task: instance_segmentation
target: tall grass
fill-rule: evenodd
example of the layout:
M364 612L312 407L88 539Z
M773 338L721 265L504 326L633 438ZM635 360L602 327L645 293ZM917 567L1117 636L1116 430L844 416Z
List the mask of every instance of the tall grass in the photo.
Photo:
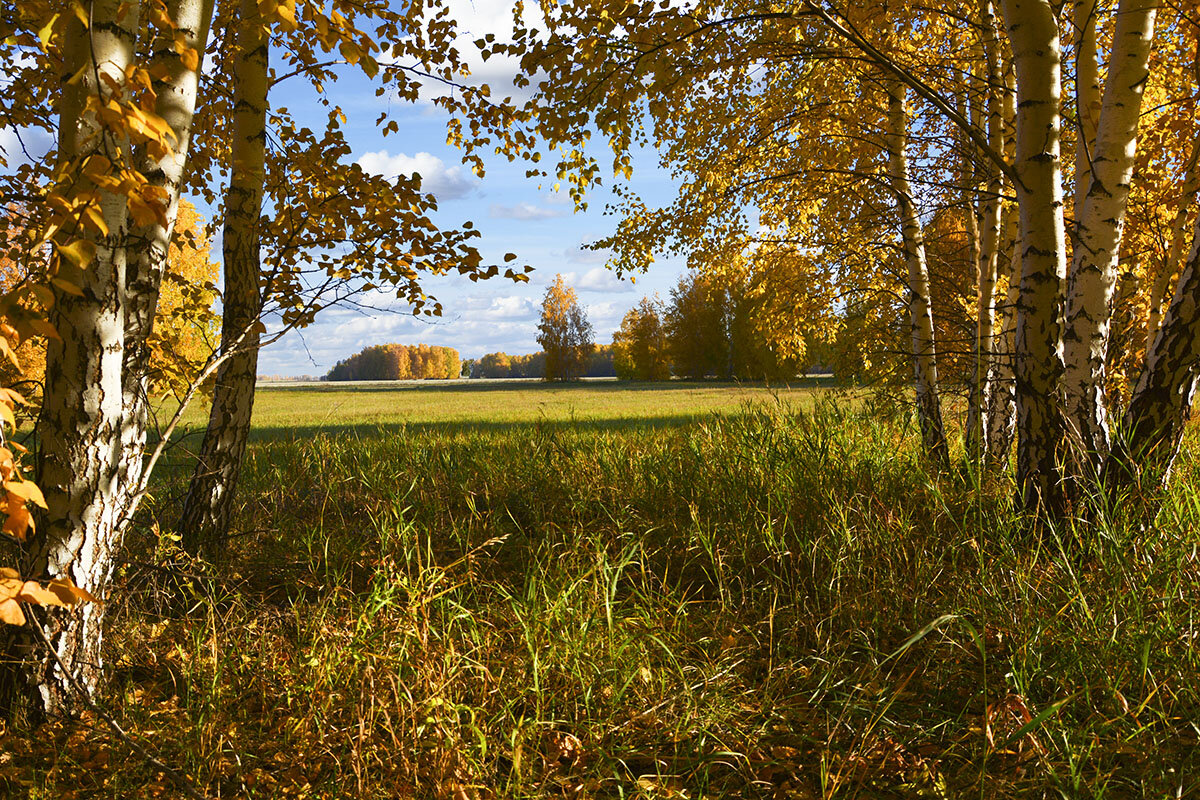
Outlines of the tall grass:
M193 564L175 550L168 527L134 541L114 631L114 711L215 797L911 797L1177 797L1200 791L1197 532L1200 502L1190 477L1179 481L1157 525L1146 530L1105 524L1034 535L1013 510L1008 483L960 465L948 474L930 475L903 420L823 402L811 411L763 405L677 427L605 429L546 423L508 429L398 429L379 436L340 434L255 444L244 473L244 507L226 563ZM49 797L69 786L84 796L114 796L157 782L140 762L117 759L89 768L100 735L64 725L58 746L27 737L4 779ZM168 526L172 486L162 486L157 509Z

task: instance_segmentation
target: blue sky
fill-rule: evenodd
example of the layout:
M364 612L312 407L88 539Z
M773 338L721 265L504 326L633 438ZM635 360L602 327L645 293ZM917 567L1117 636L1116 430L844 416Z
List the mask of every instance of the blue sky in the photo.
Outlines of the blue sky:
M359 75L349 71L328 90L347 114L346 135L354 150L353 158L366 169L386 175L420 172L424 188L438 197L439 209L434 219L441 226L454 227L469 219L483 235L477 242L486 263L500 263L505 252L517 253L517 263L535 267L528 285L498 278L476 284L456 275L425 280L426 290L443 303L442 319L413 318L402 301L380 291L366 298L374 313L351 307L326 309L305 331L289 335L261 351L259 374L280 375L323 374L339 360L369 345L390 342L452 346L466 359L495 351L524 353L538 350L535 338L540 298L556 273L563 273L576 290L594 326L598 343L608 343L624 312L646 294L657 292L665 298L683 270L682 260L659 260L648 274L637 276L635 285L605 269L606 254L584 249L580 245L611 233L617 220L603 211L611 196L603 190L590 197L588 211L575 214L567 196L524 176L526 165L497 157L488 162L486 176L479 181L461 161L461 153L446 144L446 116L427 100L412 104L374 96L374 87ZM459 47L464 53L474 49L469 42L490 32L506 39L510 23L508 0L450 1L464 30ZM646 151L636 160L633 184L649 203L667 202L675 190L669 176L657 168L655 154ZM293 109L312 108L311 126L320 125L325 117L302 79L278 86L272 102ZM508 95L514 66L496 57L485 63L475 58L474 81L491 83L495 95ZM373 124L383 109L400 123L400 132L384 138Z

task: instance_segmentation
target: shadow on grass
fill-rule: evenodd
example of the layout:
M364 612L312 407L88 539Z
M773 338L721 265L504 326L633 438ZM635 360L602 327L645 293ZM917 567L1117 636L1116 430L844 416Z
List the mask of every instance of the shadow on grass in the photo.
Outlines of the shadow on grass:
M250 442L286 442L312 438L318 435L360 438L378 438L399 435L443 437L462 434L481 435L504 435L523 432L549 432L586 431L629 432L639 430L655 430L685 427L721 412L707 412L669 414L649 416L588 418L560 420L507 420L503 421L481 420L369 422L347 423L316 423L297 426L255 426L250 433ZM182 436L198 441L203 428L189 428Z

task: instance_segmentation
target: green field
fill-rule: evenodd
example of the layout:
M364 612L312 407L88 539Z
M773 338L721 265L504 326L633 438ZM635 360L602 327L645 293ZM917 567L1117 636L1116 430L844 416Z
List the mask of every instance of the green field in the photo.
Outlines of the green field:
M211 564L181 554L171 531L188 462L175 451L135 532L114 601L112 714L215 798L559 798L1188 797L1200 790L1200 658L1195 613L1200 604L1200 507L1193 442L1181 460L1177 487L1154 527L1101 519L1071 530L1036 532L1013 510L1008 479L979 475L961 458L943 475L929 472L910 422L830 391L699 385L631 386L612 383L561 387L525 384L272 389L262 391L227 554ZM178 796L158 773L97 727L57 723L37 738L6 737L0 791L46 797Z
M680 425L714 413L736 413L748 404L811 404L814 389L823 381L810 378L791 388L753 384L674 382L644 384L603 380L568 384L551 384L529 380L481 380L442 382L378 382L289 385L261 384L255 402L254 427L257 438L326 431L378 432L402 426L414 426L429 430L467 427L495 429L536 424L566 424L605 428ZM193 427L206 418L201 408L189 413L186 419Z

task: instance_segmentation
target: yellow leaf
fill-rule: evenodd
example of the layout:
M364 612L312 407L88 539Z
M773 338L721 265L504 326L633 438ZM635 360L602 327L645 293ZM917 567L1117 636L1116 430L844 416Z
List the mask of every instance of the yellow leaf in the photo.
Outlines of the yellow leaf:
M26 621L25 617L18 603L15 600L10 599L0 602L0 622L13 625L24 625Z
M101 236L108 236L109 230L107 223L104 219L102 214L96 206L90 204L84 208L84 213L86 217L85 221L91 225Z
M25 581L17 597L18 600L44 606L63 606L67 605L58 595L45 588L35 581Z
M18 392L12 389L6 388L0 388L0 400L4 400L10 403L15 407L17 405L31 405L30 401ZM1 454L4 448L0 448Z
M38 37L41 42L43 49L46 49L52 35L53 28L58 19L59 14L54 14L43 28L38 31Z
M61 340L61 338L53 325L48 320L36 318L29 321L30 327L38 334L46 338L51 339Z
M63 291L74 296L83 297L83 293L77 285L71 282L57 277L51 278L51 283Z
M86 268L94 259L96 247L93 242L83 239L77 239L66 245L56 245L59 254L80 269Z
M76 586L70 578L58 578L50 581L47 588L56 595L67 605L75 605L81 602L101 602L87 591Z
M4 488L10 493L18 497L27 502L32 502L44 509L49 508L39 487L33 481L9 481L4 483Z
M21 365L13 349L5 337L0 337L0 356L6 358L19 370L21 369Z
M18 572L14 569L6 567L0 570L0 600L5 600L17 597L23 587L23 582L20 577Z
M185 47L177 48L180 59L184 66L189 70L194 72L199 70L199 53L195 48Z
M275 12L275 18L289 30L294 30L298 25L295 14L295 3L288 0L279 5Z

